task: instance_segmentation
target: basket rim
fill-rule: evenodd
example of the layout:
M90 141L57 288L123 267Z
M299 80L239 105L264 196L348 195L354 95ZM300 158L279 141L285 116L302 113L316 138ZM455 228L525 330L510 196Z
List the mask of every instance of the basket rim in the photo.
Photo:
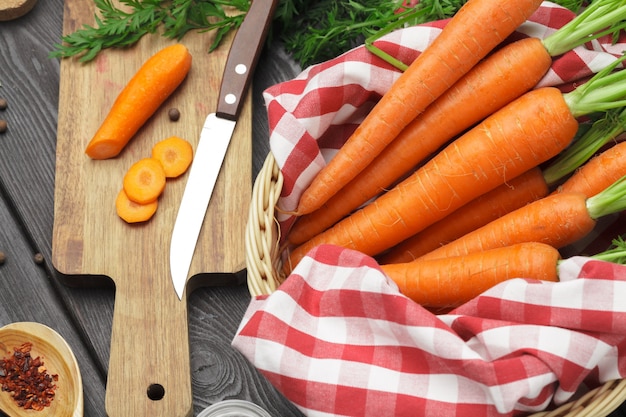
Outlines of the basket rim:
M283 176L272 153L269 152L253 186L252 198L246 232L245 241L248 289L252 297L271 295L285 279L282 273L281 251L279 245L280 236L279 229L275 216L277 203L281 193L283 184ZM528 417L598 417L607 416L626 401L626 379L617 379L608 381L575 400L566 403L550 411L544 411L532 414Z

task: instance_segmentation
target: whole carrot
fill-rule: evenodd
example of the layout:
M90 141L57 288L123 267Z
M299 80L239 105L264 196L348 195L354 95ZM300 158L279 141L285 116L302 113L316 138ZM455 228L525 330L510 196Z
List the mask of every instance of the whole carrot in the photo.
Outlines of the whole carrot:
M475 199L452 213L390 249L377 258L379 263L386 264L410 262L425 254L470 232L512 211L547 195L549 191L540 169L535 167L519 176Z
M479 295L497 284L513 278L526 278L558 282L558 262L561 258L559 251L550 245L534 242L528 242L458 256L411 262L385 265L381 266L383 272L397 284L401 293L427 308L445 309L457 307Z
M578 130L577 116L625 105L618 99L626 96L626 83L621 82L626 76L624 71L612 72L624 57L601 71L589 81L570 93L562 94L558 89L549 87L534 90L525 94L489 117L446 147L408 178L373 202L291 251L284 269L292 268L312 248L322 243L328 243L355 249L374 256L429 226L470 201L555 156L569 144Z
M624 130L626 111L619 109L610 111L593 123L589 129L581 128L573 144L560 154L558 158L542 171L535 168L481 196L396 246L377 258L382 263L409 262L486 224L518 208L547 195L562 179L572 172L577 172L556 190L580 192L590 197L600 192L626 174L626 148L613 148L602 158L596 160L592 163L586 163L601 147L614 140ZM586 167L576 171L582 164Z
M419 114L423 112L433 101L449 88L509 35L539 7L541 0L506 0L495 2L488 0L469 0L454 16L438 36L401 75L372 110L344 145L339 153L325 166L302 196L296 211L300 215L312 212L352 179L359 172Z
M191 55L184 45L178 43L164 48L147 60L119 94L108 114L86 148L86 154L93 159L106 159L116 157L137 132L162 104L176 89L186 77L191 65Z
M425 307L438 310L454 308L468 301L497 284L513 278L536 279L555 282L559 281L559 266L562 261L559 251L550 245L534 242L528 242L487 250L466 255L382 266L383 272L396 283L403 294ZM622 264L626 263L626 242L619 236L608 249L591 257L598 260Z
M550 195L507 214L468 234L422 256L415 261L442 258L472 253L523 242L540 242L548 244L558 249L573 243L588 235L594 228L598 219L607 215L623 211L626 207L626 175L603 191L588 199L584 193L564 192Z
M388 188L448 141L535 86L547 72L554 57L593 38L604 34L603 29L626 13L626 5L617 6L622 0L601 0L595 2L567 24L543 40L536 38L527 38L505 45L478 64L438 98L408 125L364 168L349 182L313 212L301 216L290 231L288 238L291 244L300 244L331 226L349 213ZM350 169L357 169L352 163Z

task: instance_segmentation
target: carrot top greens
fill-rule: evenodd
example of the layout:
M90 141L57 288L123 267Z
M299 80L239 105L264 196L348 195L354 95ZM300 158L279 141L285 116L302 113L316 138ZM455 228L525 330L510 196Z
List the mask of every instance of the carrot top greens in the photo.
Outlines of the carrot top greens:
M397 28L404 24L412 25L450 17L468 0L359 0L340 1L336 0L280 0L274 18L273 37L283 42L286 49L302 67L332 58L363 42L367 38L390 26ZM117 7L112 0L93 0L96 8L93 24L86 24L76 31L63 37L51 53L52 57L66 57L79 56L81 61L91 61L104 49L132 46L145 35L161 33L167 38L180 40L190 31L205 31L215 29L217 36L209 48L209 52L216 48L227 33L239 27L252 0L119 0ZM576 12L583 5L583 0L557 0L556 3Z
M565 150L547 167L543 171L546 183L551 185L556 183L561 179L574 171L593 156L600 149L625 131L626 127L626 108L618 108L616 109L611 109L605 113L601 114L600 118L592 123L590 127L580 129L580 133L570 147Z

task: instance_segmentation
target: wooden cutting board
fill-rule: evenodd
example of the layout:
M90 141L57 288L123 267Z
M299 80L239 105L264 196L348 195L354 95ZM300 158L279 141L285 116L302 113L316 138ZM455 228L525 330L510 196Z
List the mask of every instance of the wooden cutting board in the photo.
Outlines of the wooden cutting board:
M56 160L55 200L52 255L55 268L64 275L65 285L80 286L102 285L104 276L114 282L116 290L106 400L108 416L192 416L192 404L186 298L179 300L171 283L169 264L170 236L188 175L168 181L155 216L144 224L128 225L115 214L114 200L122 185L123 175L132 163L150 155L152 146L159 140L175 135L188 139L196 147L205 117L214 110L222 75L232 36L215 52L206 53L214 38L212 33L192 33L182 40L192 54L192 67L185 81L139 132L118 158L101 161L90 160L83 151L124 85L147 59L161 48L174 42L157 35L147 35L137 46L124 50L106 50L94 61L83 65L74 59L62 59L60 70L60 90ZM212 197L190 270L195 286L224 281L224 274L234 274L244 269L244 231L252 189L251 156L251 101L249 95L234 134ZM85 0L65 0L63 34L73 33L84 24L94 25L94 2ZM170 121L167 114L169 108L178 108L181 116L178 122Z

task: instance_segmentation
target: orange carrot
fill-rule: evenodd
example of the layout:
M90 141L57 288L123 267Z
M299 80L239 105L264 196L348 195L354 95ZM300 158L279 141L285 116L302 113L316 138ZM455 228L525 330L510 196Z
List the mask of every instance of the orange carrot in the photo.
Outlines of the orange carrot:
M159 161L153 158L143 158L132 165L126 173L123 179L123 188L129 199L134 202L140 204L146 204L157 200L165 188L166 182L165 170Z
M293 250L285 267L293 267L313 247L323 243L328 243L355 249L370 255L375 255L393 246L429 226L465 204L556 155L568 145L577 132L578 124L563 95L557 88L547 87L529 92L492 115L446 147L408 178L370 204Z
M174 44L161 50L147 60L119 94L105 119L87 146L86 153L91 159L106 159L116 157L137 132L184 80L191 66L191 55L185 46L181 44Z
M396 246L378 258L381 263L409 262L484 225L509 212L548 194L549 190L557 184L565 177L587 162L601 147L614 140L624 129L624 118L626 111L619 109L618 113L613 111L605 113L604 117L592 123L590 129L580 128L578 136L574 143L563 152L542 171L536 168L498 187L474 200L443 219L432 225ZM626 174L626 152L615 149L605 156L608 163L598 159L569 180L562 188L571 192L580 192L590 197L600 192ZM588 177L581 181L579 177L584 175Z
M369 255L376 255L424 229L470 201L555 156L568 146L578 129L577 117L626 105L626 71L613 71L626 59L624 55L597 73L591 80L568 93L562 94L557 88L547 87L534 90L525 94L489 117L446 147L405 180L373 202L293 250L284 265L285 273L295 266L310 249L321 244L333 244L357 250Z
M352 174L353 178L322 205L293 227L288 238L292 244L299 244L326 229L356 208L389 187L449 140L489 115L536 85L550 68L553 58L602 34L601 30L626 12L626 7L612 0L602 0L596 2L561 28L544 39L528 38L507 44L479 63L405 127L391 143L363 169ZM349 169L358 170L358 163L350 162ZM340 184L333 180L333 186Z
M189 167L193 158L193 148L189 142L177 136L173 136L160 141L155 144L152 149L152 158L160 161L165 171L166 178L175 178L183 174Z
M392 248L387 252L378 257L378 263L385 264L409 262L486 224L520 207L547 195L549 191L547 185L539 168L534 168L470 202L439 221Z
M626 142L620 142L594 157L585 164L573 174L570 178L557 188L556 192L581 192L588 196L594 196L626 174Z
M469 301L497 284L513 278L526 278L558 282L558 264L560 257L559 251L550 245L534 242L529 242L458 256L411 262L385 265L381 267L384 273L396 283L403 294L425 307L432 308L453 308Z
M158 199L145 204L138 204L129 199L123 188L118 194L115 203L117 215L128 223L133 223L144 222L150 219L155 213L158 207Z
M548 244L558 249L573 243L588 235L595 227L597 219L626 209L626 175L603 191L590 198L582 193L564 192L553 194L522 207L495 220L482 227L420 257L416 261L457 256L524 242L540 242Z
M469 0L454 16L437 37L394 83L336 155L329 162L316 177L301 198L296 212L301 215L309 213L318 208L353 178L368 164L416 117L507 37L539 7L541 0L507 0L495 2L488 0Z
M536 85L549 68L552 61L541 41L536 38L526 38L501 49L479 64L417 117L368 165L352 180L318 209L300 217L289 232L288 239L292 244L300 244L331 226L352 211L390 186L445 143ZM529 65L521 56L528 57ZM481 105L475 104L479 97ZM506 83L507 89L501 88Z

